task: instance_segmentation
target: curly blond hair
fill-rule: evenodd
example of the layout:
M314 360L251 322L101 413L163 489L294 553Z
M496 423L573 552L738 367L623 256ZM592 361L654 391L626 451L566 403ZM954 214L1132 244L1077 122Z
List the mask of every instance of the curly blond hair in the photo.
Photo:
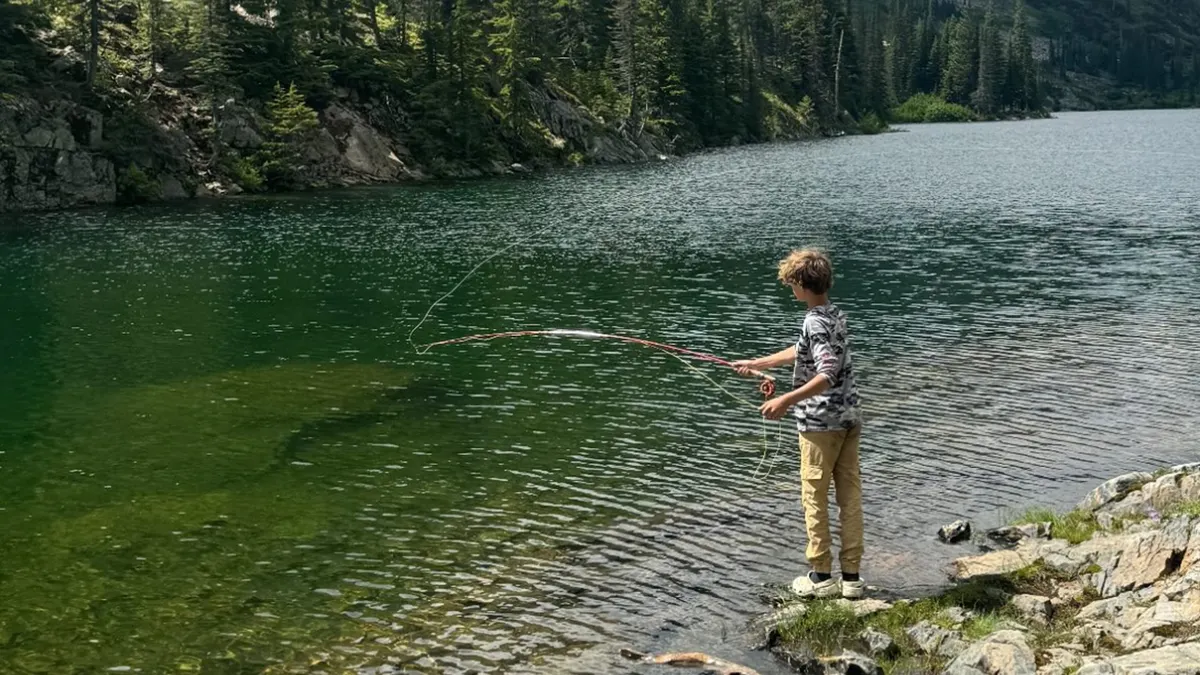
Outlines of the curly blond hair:
M827 293L833 284L833 269L829 257L822 251L810 248L794 250L787 257L780 261L778 269L778 279L785 284L796 285L813 293L820 294Z

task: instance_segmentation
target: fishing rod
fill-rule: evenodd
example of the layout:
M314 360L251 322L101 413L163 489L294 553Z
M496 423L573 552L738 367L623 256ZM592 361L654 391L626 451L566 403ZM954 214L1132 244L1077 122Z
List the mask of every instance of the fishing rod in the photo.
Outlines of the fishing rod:
M426 344L421 347L421 353L436 347L472 342L531 336L551 336L608 339L631 344L636 344L683 356L732 368L737 368L732 362L712 354L636 337L575 329L548 329L544 330L524 330L470 335ZM776 378L769 374L749 368L748 372L760 380L758 390L765 398L773 397L776 390Z

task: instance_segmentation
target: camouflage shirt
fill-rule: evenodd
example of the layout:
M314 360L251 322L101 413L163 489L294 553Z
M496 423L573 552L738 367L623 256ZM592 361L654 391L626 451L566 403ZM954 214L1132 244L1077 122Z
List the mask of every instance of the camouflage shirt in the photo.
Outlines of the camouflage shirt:
M796 349L796 358L792 388L799 388L819 374L829 379L830 387L821 394L797 403L794 409L800 432L848 429L862 423L858 392L854 376L845 314L831 303L807 310Z

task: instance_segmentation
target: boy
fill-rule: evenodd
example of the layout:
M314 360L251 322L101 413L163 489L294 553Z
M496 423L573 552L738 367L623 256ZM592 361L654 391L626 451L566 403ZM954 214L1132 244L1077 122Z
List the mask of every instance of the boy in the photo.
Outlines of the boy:
M827 255L814 249L795 250L779 263L778 278L792 289L794 296L808 306L797 344L773 355L734 363L740 374L794 363L793 391L764 402L759 411L769 420L780 420L794 405L800 434L802 496L808 540L806 555L813 571L794 580L791 588L801 596L827 598L840 595L854 599L864 596L865 586L858 573L863 550L861 490L858 451L862 423L844 313L829 301L828 293L832 283L832 266ZM832 560L828 505L830 479L835 485L841 521L840 582L832 576Z

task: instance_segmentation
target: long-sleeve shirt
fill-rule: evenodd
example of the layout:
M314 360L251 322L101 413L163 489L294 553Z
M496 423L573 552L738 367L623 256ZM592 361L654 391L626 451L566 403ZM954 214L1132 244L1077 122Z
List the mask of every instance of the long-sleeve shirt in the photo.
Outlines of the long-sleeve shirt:
M800 402L794 409L800 432L849 429L862 423L862 419L857 388L854 377L846 318L845 314L832 303L810 308L806 313L796 348L793 388L798 388L818 375L825 376L831 386L822 393Z

